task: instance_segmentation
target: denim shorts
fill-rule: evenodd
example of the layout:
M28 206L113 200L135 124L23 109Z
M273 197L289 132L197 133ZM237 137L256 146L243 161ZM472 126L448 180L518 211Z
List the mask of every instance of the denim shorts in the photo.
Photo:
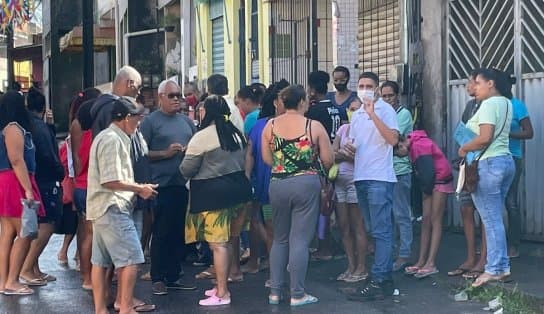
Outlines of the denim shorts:
M78 212L81 216L85 217L86 211L86 202L87 190L85 189L76 188L74 191L73 198L74 204Z
M47 223L52 224L56 223L61 220L62 212L62 204L61 199L60 188L55 181L51 183L39 184L39 188L42 202L44 206L45 212L45 216L39 216L39 223Z
M140 242L134 223L130 214L122 211L115 205L111 205L103 216L93 221L93 231L92 254L91 260L92 264L101 267L109 267L112 265L116 268L120 268L132 265L140 264L144 263L144 256Z

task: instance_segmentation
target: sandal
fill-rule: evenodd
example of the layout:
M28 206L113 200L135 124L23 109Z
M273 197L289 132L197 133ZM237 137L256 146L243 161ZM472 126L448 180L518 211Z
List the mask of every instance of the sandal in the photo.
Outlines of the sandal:
M32 295L34 292L35 291L26 286L20 288L15 290L9 289L4 289L3 294L7 296L15 296L13 295L19 296Z
M20 276L19 279L20 283L29 286L43 286L47 285L47 281L44 280L40 278L27 279L23 277Z
M457 269L450 271L448 271L447 275L452 277L455 276L459 276L464 274L470 271L470 269L467 269L459 267Z
M144 302L140 303L140 304L133 306L134 311L139 312L152 312L156 310L156 306L153 304L148 304ZM120 308L118 306L114 305L113 308L115 312L120 312Z
M344 281L349 275L350 277L350 273L347 269L346 271L340 274L336 279L338 281Z
M439 270L435 267L431 268L422 268L416 273L414 275L415 278L422 279L432 275L435 274L439 273Z
M201 272L196 275L195 276L196 279L214 279L216 278L216 274L211 272L207 270Z
M304 305L316 303L318 302L318 298L308 294L306 294L300 299L295 299L291 298L290 305L293 307L303 306Z
M482 274L473 282L471 286L474 288L477 288L482 286L490 282L495 282L500 280L500 276L493 275L484 272L483 274Z
M470 270L462 275L462 276L464 279L468 279L472 280L477 278L484 273L482 272L484 271L476 270Z
M505 281L503 280L507 278L512 274L509 272L504 273L497 275L492 275L488 273L485 272L481 275L472 283L472 287L477 288L482 286L490 282Z
M46 273L43 273L41 277L41 279L47 282L50 282L55 281L58 279L54 276Z
M368 273L363 273L365 274L357 275L351 274L344 279L345 282L350 283L354 283L362 281L367 279L368 277Z
M420 267L416 266L409 266L404 269L404 274L409 275L413 275L417 273L420 269Z
M220 298L215 295L199 301L199 305L204 306L216 306L227 305L231 303L231 301L230 296Z

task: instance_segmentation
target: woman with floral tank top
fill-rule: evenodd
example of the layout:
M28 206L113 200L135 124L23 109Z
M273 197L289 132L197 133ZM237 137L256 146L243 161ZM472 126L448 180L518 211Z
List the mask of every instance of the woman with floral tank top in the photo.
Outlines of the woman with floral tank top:
M270 120L263 131L262 140L262 150L263 160L272 167L272 177L269 190L270 201L273 211L273 243L270 255L271 291L269 298L269 304L278 304L281 299L281 288L284 283L286 268L289 263L291 294L290 306L298 306L318 302L317 298L306 293L304 284L308 263L308 249L315 232L319 213L321 189L319 176L322 168L329 169L333 162L332 150L327 132L319 122L306 119L303 115L307 109L306 94L302 86L296 85L285 88L279 95L287 111L282 115Z

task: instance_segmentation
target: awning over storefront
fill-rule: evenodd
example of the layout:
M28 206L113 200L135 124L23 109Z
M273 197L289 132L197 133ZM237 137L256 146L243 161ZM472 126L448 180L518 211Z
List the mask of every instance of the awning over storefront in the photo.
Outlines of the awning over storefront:
M93 42L95 51L101 51L106 49L111 46L115 46L115 31L114 27L104 27L94 26L93 36L94 38ZM82 51L82 26L76 26L69 32L59 39L60 51L68 50L73 51Z

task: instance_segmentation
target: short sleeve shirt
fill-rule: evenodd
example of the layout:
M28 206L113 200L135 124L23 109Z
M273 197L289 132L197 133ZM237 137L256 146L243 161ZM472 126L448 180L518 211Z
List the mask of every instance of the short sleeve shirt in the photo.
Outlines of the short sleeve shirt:
M247 115L244 122L244 133L247 137L248 136L255 125L258 119L260 113L260 109L257 109Z
M530 117L525 104L521 100L514 98L511 100L513 112L513 115L510 132L519 132L521 129L520 121L524 119ZM510 142L509 145L510 151L514 157L518 158L522 158L522 147L520 139L514 139L510 138Z
M129 214L128 210L132 207L132 204L135 193L128 191L116 191L105 188L102 184L118 181L134 183L134 178L130 152L130 137L113 123L107 128L99 133L93 141L89 158L88 180L86 206L86 214L87 220L95 220L103 216L111 205L115 205L123 211Z
M140 130L147 144L149 151L158 151L167 150L171 144L176 143L186 146L195 132L196 128L192 120L183 114L167 115L159 109L146 117L142 122L140 126ZM171 158L159 160L149 160L152 182L159 185L159 187L178 186L185 186L186 181L178 170L183 158L183 154L177 154Z
M379 132L375 125L362 106L360 109L353 113L349 137L353 139L356 150L354 168L354 181L371 180L390 182L397 182L393 164L393 146L387 143L385 139ZM390 129L399 130L397 118L395 110L387 103L380 98L375 102L375 113L380 120Z
M327 99L319 102L311 106L306 113L306 117L313 120L319 121L323 126L326 130L329 137L332 142L336 136L336 134L343 121L347 121L347 115L345 109L333 105L331 101Z
M396 111L399 129L399 133L404 136L407 135L413 131L413 123L412 116L409 110L402 106L400 106ZM409 157L400 157L394 156L394 168L396 175L404 175L412 173L412 166Z
M493 141L485 153L480 159L484 159L504 155L510 155L509 140L510 127L513 115L512 108L512 104L509 99L501 96L495 96L487 99L482 102L478 110L474 115L467 123L467 127L473 132L478 135L480 134L480 125L485 124L489 124L494 125L495 129Z

